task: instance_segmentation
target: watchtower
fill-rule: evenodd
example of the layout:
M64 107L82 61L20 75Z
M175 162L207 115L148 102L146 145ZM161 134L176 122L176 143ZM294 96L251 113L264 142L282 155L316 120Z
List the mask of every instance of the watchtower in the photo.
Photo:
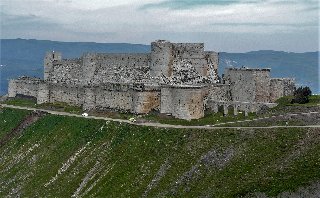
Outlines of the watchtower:
M173 70L172 60L173 61L172 45L173 44L168 41L162 40L158 40L156 41L151 43L151 59L150 74L152 77L156 77L162 75L162 74L167 77L171 77Z
M51 71L52 73L53 66L53 62L56 61L61 60L62 58L61 52L51 51L49 52L47 52L45 57L44 60L44 80L48 80L50 76Z

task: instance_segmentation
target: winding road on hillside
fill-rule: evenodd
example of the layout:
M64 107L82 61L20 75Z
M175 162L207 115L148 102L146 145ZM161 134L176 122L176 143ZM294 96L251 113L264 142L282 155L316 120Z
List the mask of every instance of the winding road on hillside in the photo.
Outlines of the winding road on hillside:
M214 125L194 126L174 125L157 123L153 122L144 122L142 123L132 122L128 120L122 119L117 119L105 117L89 116L84 117L84 116L78 114L74 114L65 112L55 111L50 110L42 109L27 107L16 106L12 105L0 104L0 108L1 106L3 107L17 109L35 111L40 111L55 115L78 117L89 119L112 121L131 124L139 126L148 126L152 127L169 128L191 129L262 129L283 128L320 128L319 124L315 125L295 126L290 125L286 126L250 126L246 127L240 126L216 126L216 125L229 124L238 123L236 122L231 122L221 123ZM319 114L320 112L309 112L307 113L302 113L300 114L306 115L315 114ZM252 121L261 120L265 118L256 118L258 119L239 121L238 122ZM287 115L297 115L299 114L294 114L290 114ZM278 116L282 116L284 115L280 115Z

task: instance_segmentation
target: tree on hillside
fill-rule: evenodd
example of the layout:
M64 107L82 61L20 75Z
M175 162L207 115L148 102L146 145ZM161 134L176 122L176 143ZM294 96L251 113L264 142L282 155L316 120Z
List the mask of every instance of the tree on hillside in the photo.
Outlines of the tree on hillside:
M309 96L311 96L312 92L309 87L305 86L307 87L299 87L299 88L295 90L294 94L294 98L291 101L292 105L294 103L304 104L309 102Z

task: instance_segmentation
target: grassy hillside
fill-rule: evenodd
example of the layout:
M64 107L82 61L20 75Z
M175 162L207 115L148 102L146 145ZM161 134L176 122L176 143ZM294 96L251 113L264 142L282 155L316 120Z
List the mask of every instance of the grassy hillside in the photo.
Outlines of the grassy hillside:
M6 109L1 109L0 107L0 139L6 134L10 132L13 128L17 126L29 112L24 110Z
M247 195L256 192L262 192L268 195L276 195L285 191L293 191L302 186L308 186L320 180L320 134L319 129L279 129L257 130L199 130L165 129L146 127L141 127L125 124L78 118L46 115L23 131L22 135L13 138L0 148L0 197L12 196L33 197L37 196L44 197L94 196L99 197L147 197L162 196L169 197L173 196L186 197L202 196L219 197L234 197ZM0 116L0 138L16 126L28 112L19 110L1 109Z

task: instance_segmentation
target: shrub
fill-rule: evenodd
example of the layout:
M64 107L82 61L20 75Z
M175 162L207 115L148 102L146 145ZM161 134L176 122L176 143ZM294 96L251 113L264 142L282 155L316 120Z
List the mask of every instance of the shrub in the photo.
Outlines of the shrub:
M309 87L299 87L294 93L294 97L291 101L292 105L294 103L304 104L309 102L309 97L312 93Z

